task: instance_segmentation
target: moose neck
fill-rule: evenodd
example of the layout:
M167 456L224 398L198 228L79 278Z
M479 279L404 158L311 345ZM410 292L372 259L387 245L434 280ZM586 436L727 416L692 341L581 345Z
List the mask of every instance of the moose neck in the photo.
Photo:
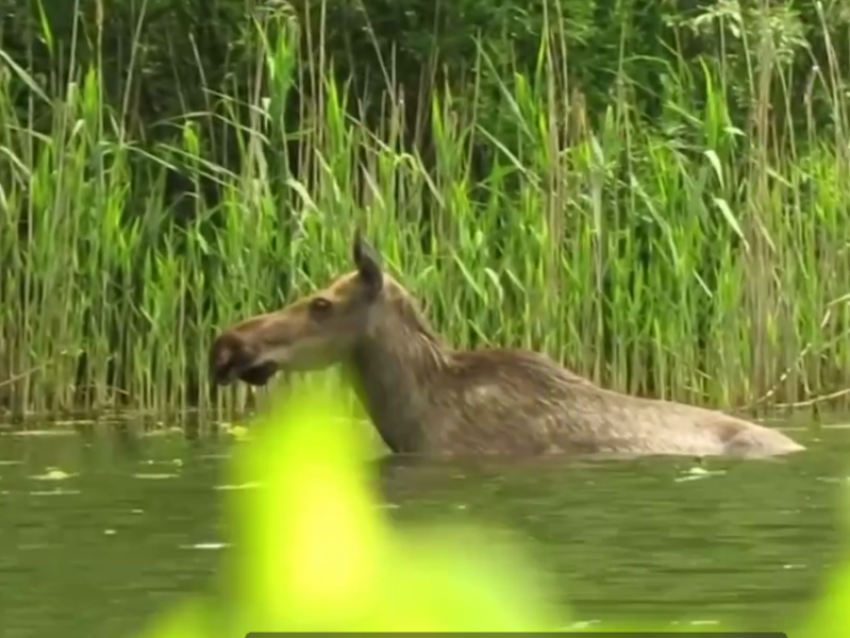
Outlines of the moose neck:
M355 348L347 370L354 389L386 445L395 453L415 453L421 449L428 420L428 412L432 410L438 397L433 396L447 367L448 353L413 306L402 300L377 317L368 336L363 338Z

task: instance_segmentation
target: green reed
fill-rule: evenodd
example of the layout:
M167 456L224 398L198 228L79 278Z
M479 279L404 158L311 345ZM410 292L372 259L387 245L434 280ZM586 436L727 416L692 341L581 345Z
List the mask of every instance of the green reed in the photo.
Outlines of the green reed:
M349 244L354 225L363 225L393 272L420 297L437 327L458 347L492 344L543 349L579 372L618 390L723 407L813 405L826 394L842 407L848 402L841 391L850 363L845 273L850 233L842 214L848 209L845 97L835 96L836 130L827 134L810 127L807 139L793 138L791 121L782 132L792 143L772 145L768 117L770 89L786 80L780 71L752 71L754 104L747 128L732 128L722 61L705 64L705 80L690 76L684 63L669 70L665 93L665 128L641 125L627 76L603 117L591 118L569 77L557 29L541 37L540 64L531 76L500 67L499 120L480 121L483 93L475 81L460 95L448 85L433 98L429 125L436 149L432 167L405 144L406 107L388 85L379 125L366 130L362 105L347 103L329 68L297 65L296 26L288 17L277 30L257 22L256 90L245 119L243 103L210 86L217 111L227 113L241 161L238 172L210 163L208 149L216 145L188 113L172 143L144 152L125 136L126 113L115 113L103 103L98 66L74 70L52 99L17 65L0 77L0 194L3 211L0 344L0 401L15 413L46 415L125 409L173 418L191 408L232 416L250 405L252 392L241 386L210 398L206 352L217 330L240 318L273 309L349 267ZM311 80L315 98L302 106L300 136L299 183L279 150L293 133L283 126L283 110L293 88ZM165 203L166 170L180 164L195 190L188 223ZM11 75L30 84L32 105L26 117L12 107ZM474 173L472 145L488 144L496 163L484 177ZM54 115L47 135L37 134L33 113L48 102ZM223 199L213 208L203 196L202 176L219 184ZM424 250L419 229L429 218L434 251ZM844 75L832 67L815 77L815 84ZM482 69L495 64L482 48L477 64Z

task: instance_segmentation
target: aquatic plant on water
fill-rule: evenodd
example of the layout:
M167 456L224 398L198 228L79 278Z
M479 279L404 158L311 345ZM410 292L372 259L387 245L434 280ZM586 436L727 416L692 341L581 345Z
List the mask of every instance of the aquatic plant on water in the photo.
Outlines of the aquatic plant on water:
M255 423L251 437L237 447L231 469L238 484L254 483L255 489L234 490L229 505L235 545L224 566L214 604L197 597L157 619L141 638L182 638L243 637L251 631L540 631L571 630L569 612L550 603L553 597L521 551L487 545L483 530L434 528L397 528L386 517L369 477L368 437L344 415L338 398L310 388ZM845 634L850 625L850 562L839 569L826 596L816 606L810 618L788 633L790 638L826 638ZM705 627L666 627L663 631L706 632ZM617 629L652 629L636 625Z

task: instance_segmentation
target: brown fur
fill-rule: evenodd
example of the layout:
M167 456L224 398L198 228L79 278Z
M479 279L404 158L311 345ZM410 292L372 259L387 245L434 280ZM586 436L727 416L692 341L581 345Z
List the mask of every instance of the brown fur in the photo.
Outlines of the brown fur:
M308 371L341 364L383 440L393 452L434 455L529 454L563 453L769 456L805 449L780 432L715 411L672 402L633 397L604 389L558 365L547 356L529 351L504 349L456 350L444 344L431 328L408 292L381 268L378 255L356 234L352 251L357 270L338 277L328 288L296 301L281 310L242 321L228 328L216 339L211 352L211 370L217 382L225 385L238 379L256 385L264 385L277 370Z

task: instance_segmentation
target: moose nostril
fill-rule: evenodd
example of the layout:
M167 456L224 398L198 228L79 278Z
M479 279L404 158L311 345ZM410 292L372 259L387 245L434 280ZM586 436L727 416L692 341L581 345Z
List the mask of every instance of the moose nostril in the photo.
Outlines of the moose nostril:
M217 384L225 385L231 382L234 375L234 366L229 362L225 362L223 363L217 364L213 367L212 374L214 380Z

